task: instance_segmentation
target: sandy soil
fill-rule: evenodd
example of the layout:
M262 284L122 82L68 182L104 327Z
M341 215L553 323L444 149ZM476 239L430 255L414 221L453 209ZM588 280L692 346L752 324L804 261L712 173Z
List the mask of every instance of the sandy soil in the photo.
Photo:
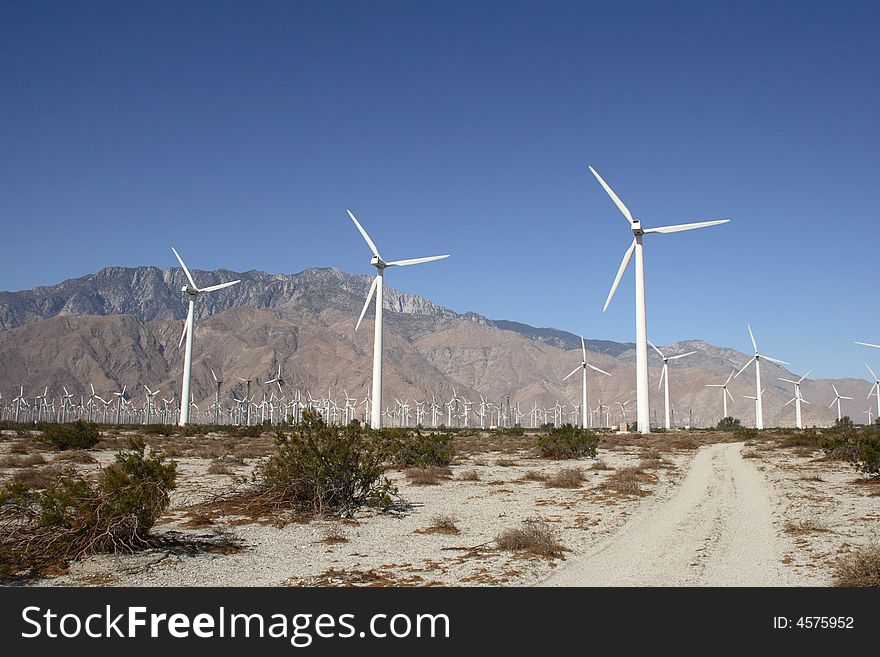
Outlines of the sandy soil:
M179 483L170 509L154 530L159 534L203 541L210 549L156 549L135 554L97 555L71 565L65 574L32 582L37 585L220 586L459 585L551 586L568 585L829 585L834 559L851 547L877 541L880 527L877 499L880 485L867 483L848 465L803 448L781 448L771 443L717 443L695 448L659 449L630 440L600 447L600 461L553 461L537 458L527 444L466 450L453 463L450 477L436 485L416 486L400 472L388 472L401 491L398 505L386 514L365 509L348 519L319 519L278 527L231 515L201 520L192 506L234 486L231 474L208 474L213 457L179 456ZM560 559L499 550L494 541L500 533L534 517L545 521L566 549ZM643 473L638 494L624 494L605 485L614 474L637 465ZM540 479L572 466L581 468L586 479L579 488L553 488ZM252 457L230 465L233 475L249 474L258 459ZM433 528L439 515L453 520L458 533L442 533ZM112 461L113 449L89 451L102 465Z

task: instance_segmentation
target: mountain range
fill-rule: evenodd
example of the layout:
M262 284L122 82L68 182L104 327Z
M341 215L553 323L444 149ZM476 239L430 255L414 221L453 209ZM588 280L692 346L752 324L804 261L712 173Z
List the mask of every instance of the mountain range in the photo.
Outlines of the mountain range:
M63 385L77 396L88 393L90 383L104 397L125 386L132 397L142 397L144 384L161 391L160 397L179 395L183 353L178 344L187 307L180 289L186 283L182 270L147 267L112 267L55 285L14 292L0 292L0 392L6 401L22 387L31 399L48 386L57 397ZM192 272L198 284L205 286L238 277L241 284L200 297L197 303L192 388L197 403L212 401L215 389L211 368L223 382L224 398L244 394L242 379L255 379L257 397L270 389L263 383L281 368L286 388L341 400L346 393L360 401L367 395L371 369L373 327L369 312L359 330L353 329L372 279L330 268L314 268L292 275L221 270ZM396 398L448 400L454 393L479 402L480 394L497 403L508 398L525 412L533 407L580 403L580 376L561 381L581 360L580 337L555 328L537 328L511 320L493 320L472 312L457 313L424 298L386 287L384 392L386 403ZM667 355L696 351L670 365L671 401L680 414L692 414L695 423L714 424L721 415L721 391L705 384L722 383L752 355L694 339L664 346ZM613 405L635 398L635 344L587 339L588 361L613 375L589 374L589 404ZM863 423L870 384L861 379L805 380L805 424L828 425L836 418L836 410L827 408L834 395L831 385L856 400L844 402L844 413ZM798 377L766 360L763 364L765 426L793 424L792 386L777 379ZM755 393L754 368L749 368L728 386L737 401L729 410L747 425L754 425L754 403L742 396ZM655 425L662 423L663 401L658 385L662 361L651 353L652 409ZM630 422L634 419L634 403L626 407Z

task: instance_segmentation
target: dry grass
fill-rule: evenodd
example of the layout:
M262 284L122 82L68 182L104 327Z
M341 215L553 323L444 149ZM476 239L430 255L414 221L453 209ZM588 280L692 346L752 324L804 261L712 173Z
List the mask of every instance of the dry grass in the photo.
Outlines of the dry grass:
M207 470L207 474L218 475L233 475L234 471L228 463L220 459L215 459L210 465Z
M633 495L640 496L648 493L640 485L651 481L651 475L639 466L634 466L620 469L609 475L607 479L600 484L600 489L611 491L623 495Z
M880 545L875 544L862 548L857 548L845 556L839 559L834 570L834 585L842 587L880 587Z
M442 514L433 517L429 526L423 529L417 530L418 533L425 534L435 534L458 535L460 531L456 524L456 519L450 515Z
M556 472L553 476L546 480L546 486L552 488L574 489L580 487L585 480L584 472L579 468L572 467L568 468L564 468Z
M547 481L548 477L547 475L536 470L529 470L523 475L522 480L526 481L530 481L541 482Z
M603 471L609 471L614 469L613 467L603 460L596 460L591 467L592 470Z
M438 485L444 481L450 479L451 471L450 467L432 466L425 468L410 468L405 471L405 475L410 483L420 486L429 485Z
M514 467L518 465L517 461L510 459L498 459L495 464L501 467Z
M326 529L322 542L329 545L344 543L348 542L349 540L345 533L337 526L331 526Z
M476 469L470 469L461 473L458 478L462 481L480 481L480 476Z
M16 455L9 455L0 460L0 467L15 468L25 468L44 463L46 462L42 454L30 454L22 456Z
M22 483L30 488L39 489L44 489L57 480L62 474L62 467L54 464L41 467L33 467L21 470L16 473L14 477L14 481Z
M57 454L52 460L72 463L87 464L93 464L99 462L85 450L69 450Z
M523 522L521 527L505 529L496 539L496 543L499 549L503 550L521 552L549 558L561 557L565 549L545 521L538 519L530 519Z
M799 535L802 534L826 532L830 531L827 526L809 519L807 520L795 521L787 520L785 524L784 529L787 533Z

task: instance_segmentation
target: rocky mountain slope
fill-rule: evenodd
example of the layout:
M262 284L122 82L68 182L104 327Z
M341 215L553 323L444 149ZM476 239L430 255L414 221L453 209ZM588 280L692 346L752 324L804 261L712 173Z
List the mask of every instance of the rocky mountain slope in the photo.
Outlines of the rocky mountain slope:
M63 385L76 395L87 394L90 382L103 397L125 385L136 399L143 396L143 384L162 390L160 397L179 395L182 357L178 344L185 307L180 290L185 281L179 269L135 268L106 268L93 275L27 291L0 293L0 394L7 400L23 385L31 398L48 386L58 395ZM373 329L369 312L358 332L353 329L371 279L333 269L310 269L295 275L272 275L261 272L193 272L200 286L240 277L242 284L203 297L198 304L192 390L199 405L212 399L215 390L210 367L224 380L223 396L242 395L245 387L238 378L254 379L257 398L270 389L263 384L281 365L287 393L298 388L303 395L365 398L370 379ZM488 318L472 313L459 314L418 296L386 288L385 399L449 399L453 391L478 402L480 394L498 403L508 399L523 410L563 403L569 413L580 398L580 377L562 380L580 361L580 338L567 332ZM692 414L695 422L715 423L722 412L720 391L705 384L720 383L749 359L747 354L695 340L666 346L669 353L698 352L671 365L671 396L680 418ZM611 375L589 374L590 404L595 408L600 399L619 415L619 403L635 398L634 345L590 339L588 358ZM793 424L792 387L776 377L792 378L786 370L766 362L761 372L765 386L765 425ZM833 397L830 381L806 381L803 386L806 423L823 425L832 422L837 412L826 407ZM754 403L742 396L755 393L752 367L731 383L732 414L753 425ZM843 409L857 421L864 420L868 382L849 378L834 382L842 394L854 397ZM663 399L657 387L662 362L651 354L652 414L662 423ZM634 419L634 403L627 406L628 419Z

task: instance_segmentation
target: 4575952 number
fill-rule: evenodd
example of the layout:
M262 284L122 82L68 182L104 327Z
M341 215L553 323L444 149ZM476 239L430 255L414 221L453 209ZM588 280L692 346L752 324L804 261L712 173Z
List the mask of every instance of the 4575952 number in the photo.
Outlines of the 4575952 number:
M854 618L846 616L833 617L817 616L806 616L795 619L782 616L776 616L773 620L773 629L853 629L854 625Z

